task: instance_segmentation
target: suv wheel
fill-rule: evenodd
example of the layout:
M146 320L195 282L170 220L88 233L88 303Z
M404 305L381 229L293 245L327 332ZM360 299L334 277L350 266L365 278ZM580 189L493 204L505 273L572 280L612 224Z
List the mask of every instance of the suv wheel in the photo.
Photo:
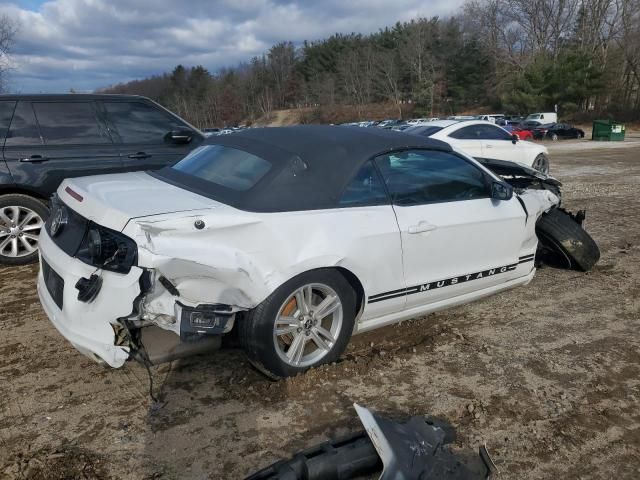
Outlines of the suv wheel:
M251 362L260 370L272 378L279 378L293 376L315 366L336 361L345 349L353 331L356 313L356 296L348 281L337 271L327 269L303 273L282 285L275 292L238 322L240 340Z
M30 196L19 194L0 195L0 264L9 265L24 265L37 261L38 255L38 240L40 232L49 213L48 208L40 201Z

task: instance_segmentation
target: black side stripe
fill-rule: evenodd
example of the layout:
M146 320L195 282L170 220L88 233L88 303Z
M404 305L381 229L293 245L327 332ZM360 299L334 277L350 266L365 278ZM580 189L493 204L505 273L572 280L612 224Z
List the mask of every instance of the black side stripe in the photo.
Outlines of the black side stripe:
M368 298L368 303L375 303L381 301L424 292L474 280L478 280L488 276L491 276L515 270L519 264L529 262L534 260L534 254L520 257L519 263L507 265L465 275L458 276L414 286L373 295Z

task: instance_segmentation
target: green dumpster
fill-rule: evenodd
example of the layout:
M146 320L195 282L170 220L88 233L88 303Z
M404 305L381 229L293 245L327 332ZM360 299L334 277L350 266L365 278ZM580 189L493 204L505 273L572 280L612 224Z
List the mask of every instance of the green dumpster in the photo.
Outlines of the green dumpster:
M593 122L592 135L592 140L599 141L624 141L625 135L625 125L609 120L596 120Z

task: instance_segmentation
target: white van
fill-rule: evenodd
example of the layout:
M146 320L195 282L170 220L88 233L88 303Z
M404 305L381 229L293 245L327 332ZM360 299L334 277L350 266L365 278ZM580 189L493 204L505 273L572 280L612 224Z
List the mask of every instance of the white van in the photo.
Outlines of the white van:
M541 122L541 124L556 123L558 122L557 113L553 112L546 112L542 113L533 113L527 116L525 120L526 121L532 120Z

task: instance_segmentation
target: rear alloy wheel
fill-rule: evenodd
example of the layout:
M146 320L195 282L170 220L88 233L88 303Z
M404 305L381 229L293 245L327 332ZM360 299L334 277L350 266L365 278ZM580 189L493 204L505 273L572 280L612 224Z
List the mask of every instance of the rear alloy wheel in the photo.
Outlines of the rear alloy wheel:
M558 136L557 134L553 133L551 136L551 140L553 141L557 141L559 137Z
M546 155L541 153L541 154L537 155L532 165L532 168L546 175L549 173L549 163L548 159Z
M272 378L293 376L311 367L335 361L344 350L353 330L355 318L355 294L348 282L339 272L331 270L318 270L299 275L282 286L244 318L239 319L240 339L249 358L255 366Z
M38 244L39 236L49 212L46 206L41 202L29 196L18 194L0 195L0 264L9 265L24 265L37 261L38 255Z

